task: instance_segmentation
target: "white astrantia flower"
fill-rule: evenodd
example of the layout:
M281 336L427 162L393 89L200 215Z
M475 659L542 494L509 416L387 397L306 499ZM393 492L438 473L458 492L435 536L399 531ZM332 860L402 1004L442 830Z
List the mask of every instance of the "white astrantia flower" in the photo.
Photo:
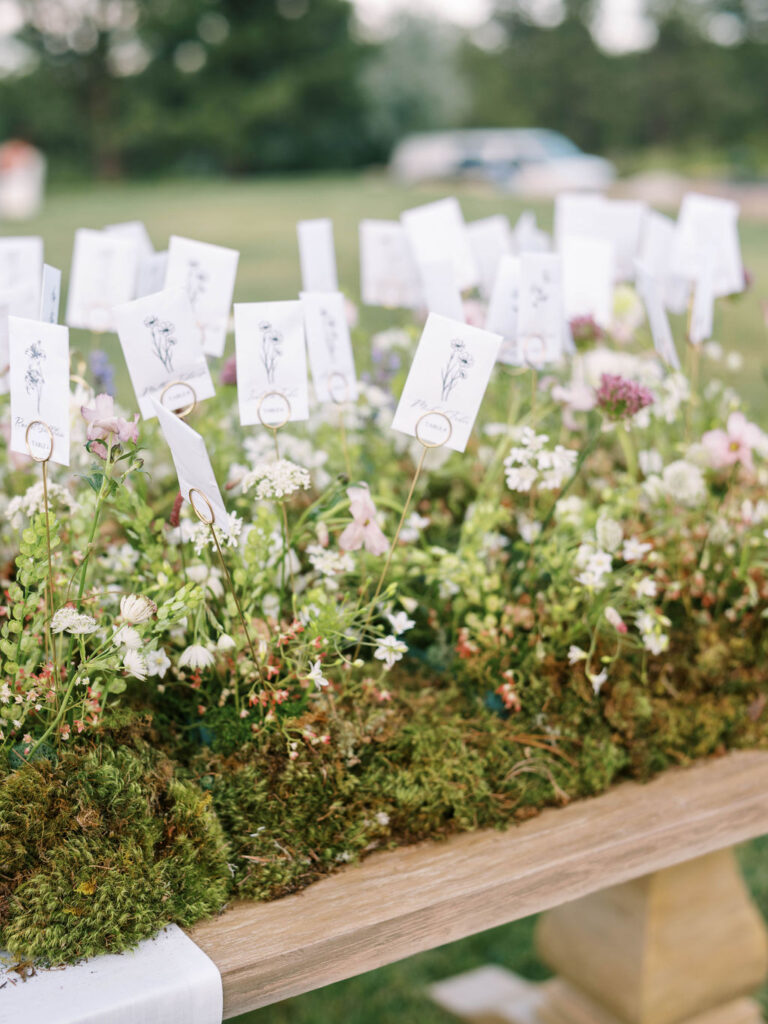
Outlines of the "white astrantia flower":
M329 682L324 676L322 670L322 664L320 660L316 660L311 667L304 679L315 684L315 687L319 690L328 686Z
M262 500L286 498L301 490L308 490L312 484L309 471L287 459L283 458L275 461L259 463L243 478L241 486L244 494L255 486L257 497Z
M171 662L163 648L157 650L151 651L146 655L147 669L149 675L157 676L160 678L164 678L168 669L171 665Z
M148 668L147 663L144 657L139 651L132 649L127 649L124 655L123 662L123 666L128 673L138 679L142 680L146 679L148 672Z
M687 507L698 507L706 499L707 491L705 480L701 469L686 460L682 459L671 463L664 468L661 478L665 494L671 500Z
M187 667L195 670L207 668L214 664L214 656L207 648L199 644L194 644L187 647L182 653L179 659L179 667Z
M384 662L385 667L387 670L391 669L396 662L402 659L403 655L408 651L407 645L397 637L392 634L379 640L378 645L374 653L375 658Z
M134 625L139 624L148 620L157 613L157 606L155 602L143 595L130 594L122 597L120 603L120 615L126 622Z
M66 632L75 635L91 634L97 630L98 625L95 619L86 614L78 613L73 607L64 607L57 610L51 619L51 632L56 633Z
M133 626L125 625L115 626L114 634L112 639L115 646L122 646L131 650L136 650L142 646L142 639L140 634Z
M414 620L410 619L405 611L401 611L387 615L392 631L395 635L399 635L411 629L415 624Z

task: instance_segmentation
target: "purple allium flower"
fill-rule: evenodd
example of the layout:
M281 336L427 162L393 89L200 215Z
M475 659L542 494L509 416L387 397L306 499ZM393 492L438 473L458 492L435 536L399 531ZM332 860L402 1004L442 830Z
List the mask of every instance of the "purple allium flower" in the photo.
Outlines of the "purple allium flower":
M634 381L629 380L619 375L604 373L601 377L600 385L596 390L596 401L597 405L607 417L613 420L619 420L628 419L634 416L642 409L653 403L654 397L648 388Z
M604 331L591 315L586 315L573 318L570 322L570 327L574 343L579 348L585 347L602 339L604 335Z
M235 385L237 382L236 357L232 355L224 363L221 370L220 381L222 385Z

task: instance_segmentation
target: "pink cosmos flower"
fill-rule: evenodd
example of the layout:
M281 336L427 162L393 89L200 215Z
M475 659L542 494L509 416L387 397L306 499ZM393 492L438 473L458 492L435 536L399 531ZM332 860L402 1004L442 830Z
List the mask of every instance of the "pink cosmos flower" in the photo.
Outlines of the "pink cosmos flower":
M138 442L138 413L131 422L115 414L114 399L109 394L98 394L95 399L93 407L81 406L81 414L88 425L87 436L89 440L107 440L111 435L120 442L131 441Z
M760 442L762 435L759 427L747 420L742 412L734 412L729 415L725 430L718 429L705 432L701 439L714 469L721 469L740 463L749 470L753 470L752 451Z
M608 418L615 420L622 420L631 418L644 408L652 404L654 400L653 394L645 386L616 374L602 373L600 385L596 390L595 396L598 407L603 411Z
M364 546L366 551L377 556L386 553L390 544L376 522L376 510L366 483L346 489L350 502L350 510L353 520L345 529L339 539L339 548L348 551L355 551Z

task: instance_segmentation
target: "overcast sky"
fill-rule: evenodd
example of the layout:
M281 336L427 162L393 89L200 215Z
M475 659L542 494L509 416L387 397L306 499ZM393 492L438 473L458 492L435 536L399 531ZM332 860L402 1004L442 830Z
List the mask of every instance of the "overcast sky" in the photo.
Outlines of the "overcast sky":
M493 7L493 0L354 0L362 21L376 28L385 26L388 19L400 11L420 11L427 15L440 16L468 28L478 27L486 21ZM606 49L617 52L643 48L654 43L654 27L642 17L643 0L603 0L599 17L593 29L598 42ZM529 0L531 11L545 22L558 19L561 9L560 0Z

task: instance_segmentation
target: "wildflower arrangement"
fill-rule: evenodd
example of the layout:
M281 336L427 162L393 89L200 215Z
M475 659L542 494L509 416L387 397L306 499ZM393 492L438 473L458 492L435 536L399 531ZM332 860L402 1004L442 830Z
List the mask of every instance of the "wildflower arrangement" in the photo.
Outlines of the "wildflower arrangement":
M388 430L414 333L396 328L374 337L358 403L341 406L341 421L316 407L308 424L281 429L278 455L268 430L240 427L232 414L234 370L228 362L219 394L193 413L193 425L206 437L228 497L229 523L212 534L182 498L157 427L127 415L96 385L114 374L103 356L93 363L94 386L73 395L74 472L55 469L45 502L34 463L7 458L1 472L6 501L0 528L4 594L0 618L0 947L50 963L129 946L171 920L188 925L235 897L276 898L376 848L461 829L505 824L605 788L624 773L640 777L730 747L764 745L768 739L768 639L768 440L731 389L715 379L702 389L649 354L645 329L636 325L617 349L609 332L582 330L573 361L529 387L499 366L466 455L432 450L408 511L404 513L419 447ZM472 362L459 342L440 374L449 393ZM257 343L268 362L282 340L266 322ZM159 323L154 343L168 347L174 341Z

